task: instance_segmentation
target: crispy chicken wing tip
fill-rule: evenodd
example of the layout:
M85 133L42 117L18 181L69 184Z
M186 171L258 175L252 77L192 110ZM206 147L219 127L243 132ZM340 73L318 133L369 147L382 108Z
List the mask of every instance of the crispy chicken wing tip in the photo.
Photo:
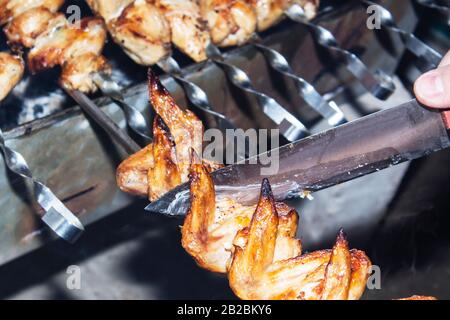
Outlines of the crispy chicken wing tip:
M153 68L149 68L148 71L148 80L150 93L158 93L164 95L170 95L170 94L167 89L163 86L159 78L156 74L152 69Z
M266 178L265 177L262 181L260 197L263 198L269 199L269 201L273 202L274 200L272 191L270 183L268 179Z
M346 233L345 233L343 228L340 228L338 232L338 234L336 240L336 244L340 243L344 244L342 243L348 243L347 241L347 237Z

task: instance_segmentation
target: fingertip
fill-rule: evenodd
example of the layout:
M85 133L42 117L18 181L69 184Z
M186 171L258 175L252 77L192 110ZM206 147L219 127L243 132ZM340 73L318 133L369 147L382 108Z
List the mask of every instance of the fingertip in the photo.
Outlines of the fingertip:
M436 108L449 108L446 104L444 83L439 71L437 70L432 70L422 75L415 81L414 86L414 93L418 101L423 104L429 107Z

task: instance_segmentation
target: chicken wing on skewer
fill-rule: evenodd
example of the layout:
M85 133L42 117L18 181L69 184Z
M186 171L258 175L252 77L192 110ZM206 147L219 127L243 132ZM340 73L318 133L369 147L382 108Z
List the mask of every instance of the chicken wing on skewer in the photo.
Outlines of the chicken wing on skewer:
M155 1L147 0L123 0L119 1L101 0L86 0L91 9L99 16L105 20L109 32L116 43L121 46L124 50L136 63L149 66L155 64L164 57L170 55L171 51L171 35L170 26L165 17L163 12L155 5Z
M263 181L260 199L257 206L244 206L231 199L216 199L213 182L210 175L194 154L190 177L191 205L182 228L182 245L201 267L217 272L229 272L230 287L241 299L358 299L364 291L371 263L363 251L349 250L344 234L340 232L333 250L323 250L307 254L301 255L301 242L295 238L298 222L297 212L286 205L274 201L268 180Z
M186 251L191 255L201 267L216 272L226 272L227 263L230 259L233 240L238 231L249 226L253 214L256 206L244 206L229 198L216 198L214 187L211 177L204 165L202 165L193 151L193 160L190 170L190 181L191 205L182 228L182 244ZM276 260L285 259L296 256L301 252L301 242L293 238L297 230L298 216L296 212L285 204L277 203L280 227L276 242L277 252Z
M265 179L262 185L260 199L249 227L239 231L234 241L234 250L229 270L229 279L232 290L242 299L341 299L350 300L359 299L365 288L371 264L364 252L357 250L349 250L348 245L342 230L339 234L332 250L322 250L298 256L283 260L275 261L277 236L280 223L269 182Z
M23 60L19 57L10 54L5 52L0 52L0 101L2 101L15 86L19 82L23 75L24 71L24 64Z
M319 4L319 0L251 0L254 7L257 15L257 19L258 31L263 31L267 29L281 20L284 14L284 11L292 5L295 4L299 4L303 8L308 19L312 19L316 15Z
M397 299L395 300L437 300L437 298L430 296L425 296L413 295L413 296L405 298Z
M117 184L123 191L137 195L145 196L149 195L150 200L154 200L180 183L186 182L188 178L191 148L198 152L202 151L203 123L189 110L184 111L178 106L167 90L161 83L155 74L149 69L149 92L150 100L158 116L155 122L153 130L154 134L154 142L122 162L117 169ZM211 171L221 167L217 164L204 162ZM164 176L165 172L172 177L172 181L161 181L159 177Z
M249 2L240 0L199 0L201 15L207 22L213 43L221 47L241 45L248 41L256 30L257 21L256 14L252 6Z

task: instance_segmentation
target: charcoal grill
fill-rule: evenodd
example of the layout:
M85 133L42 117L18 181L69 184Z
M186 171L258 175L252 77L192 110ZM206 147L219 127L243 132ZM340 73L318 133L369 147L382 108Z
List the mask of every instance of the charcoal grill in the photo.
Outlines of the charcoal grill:
M311 22L331 32L341 49L356 54L370 75L374 75L385 85L384 90L370 90L370 86L353 74L346 64L348 57L336 55L318 42L310 28L287 19L271 30L261 35L262 40L255 45L250 44L224 53L224 62L241 69L249 76L255 90L272 98L303 124L308 133L314 133L330 127L330 119L311 107L299 94L299 79L293 79L292 74L314 87L329 104L332 100L348 121L397 104L411 98L410 84L423 66L406 50L400 35L385 28L376 31L367 29L367 13L360 1L323 1L319 15ZM3 103L0 113L6 144L24 156L34 177L48 185L68 208L87 226L129 206L137 199L119 191L115 183L115 168L127 155L126 149L109 136L76 105L51 83L35 88L36 81L54 78L51 70L35 79L28 76ZM345 227L350 236L361 243L370 240L373 232L385 216L386 209L397 193L409 164L404 164L361 179L317 193L314 201L294 201L295 205L303 212L300 234L311 249L332 240L339 226ZM195 84L206 93L211 108L238 128L276 128L277 124L262 109L258 95L244 91L232 83L220 63L205 62L193 65L178 53L174 57L181 63L183 78L181 82L169 74L162 74L162 82L174 96L181 106L190 108L204 120L207 127L217 127L221 122L195 101L183 85L184 81ZM55 236L39 219L45 212L36 206L29 184L10 171L1 161L0 187L2 214L0 221L0 264L5 264L51 241ZM440 25L446 27L445 6L422 1L383 1L378 2L391 12L399 28L408 32L421 31L420 36L426 36L442 54L448 46L448 39L434 32L434 39L416 27L425 25L428 16L442 17ZM117 47L111 44L106 47L106 55L114 63L114 77L126 88L122 93L126 103L133 106L145 116L147 123L151 123L152 116L148 103L145 69L132 64ZM108 98L98 96L94 101L123 131L128 129L122 109ZM271 48L283 56L292 67L291 74L277 72L271 65L263 48ZM31 116L22 106L40 105ZM139 143L143 143L139 136L128 130L131 137Z

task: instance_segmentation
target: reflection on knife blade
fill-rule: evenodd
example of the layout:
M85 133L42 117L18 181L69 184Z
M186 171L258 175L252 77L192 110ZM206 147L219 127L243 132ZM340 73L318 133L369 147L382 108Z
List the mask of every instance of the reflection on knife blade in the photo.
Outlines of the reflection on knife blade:
M275 197L279 200L297 196L304 190L313 192L410 160L416 159L450 146L449 138L440 113L420 106L415 99L406 103L362 118L352 122L279 148L279 169L277 174L268 177L271 183ZM213 173L217 195L227 195L244 202L256 202L260 183L264 177L260 173L261 165L241 163L224 168ZM146 210L171 215L184 215L189 205L188 185L184 184L169 192L161 198L147 206Z

